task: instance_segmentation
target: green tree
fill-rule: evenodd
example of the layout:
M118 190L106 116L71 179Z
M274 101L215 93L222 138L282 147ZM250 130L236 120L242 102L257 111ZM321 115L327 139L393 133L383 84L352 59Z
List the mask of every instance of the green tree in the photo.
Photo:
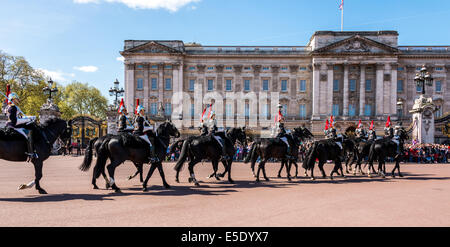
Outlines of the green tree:
M76 114L87 114L102 119L106 118L107 104L107 99L101 95L100 91L96 88L87 84L89 83L73 82L68 85L64 87L61 100L65 105L60 106L61 111L68 110L67 114L72 114L72 116Z

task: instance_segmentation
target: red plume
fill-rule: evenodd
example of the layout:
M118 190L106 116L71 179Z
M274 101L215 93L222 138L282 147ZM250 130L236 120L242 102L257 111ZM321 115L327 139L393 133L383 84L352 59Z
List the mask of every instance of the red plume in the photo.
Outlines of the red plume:
M390 127L390 116L388 116L387 121L385 127Z
M373 130L373 125L374 123L372 119L371 124L369 129L372 130Z
M124 101L122 97L118 110L118 113L121 113L124 107Z
M5 103L8 103L8 97L11 92L10 90L10 86L8 83L6 86L6 96Z
M135 114L139 114L137 112L137 108L139 105L139 99L136 99L136 105L135 110Z
M325 126L325 130L328 130L329 127L329 123L327 118Z
M360 119L357 126L357 128L360 128L361 124L362 121Z

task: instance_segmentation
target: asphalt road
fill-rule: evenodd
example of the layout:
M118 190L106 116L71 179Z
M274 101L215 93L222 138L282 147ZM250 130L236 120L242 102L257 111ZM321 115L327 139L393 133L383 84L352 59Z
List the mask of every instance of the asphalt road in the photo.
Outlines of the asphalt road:
M188 181L188 169L184 168L180 176L180 184L174 181L173 163L164 163L164 169L166 178L172 189L165 189L156 170L149 182L149 192L143 192L138 178L127 180L128 175L134 173L135 167L127 161L116 170L116 183L123 190L120 194L106 189L103 177L98 180L99 190L93 190L91 185L92 167L87 173L77 170L83 157L70 157L54 156L45 162L41 186L50 194L40 195L34 188L18 191L19 184L30 182L34 177L34 170L31 163L16 163L0 160L0 226L446 226L450 226L450 164L419 165L413 164L402 164L403 178L355 176L349 175L345 178L337 177L333 180L319 178L320 173L316 167L315 175L317 179L313 181L303 176L303 169L300 168L300 177L289 182L284 178L276 178L279 164L267 164L267 174L271 180L255 183L249 164L234 163L232 173L235 184L206 178L212 171L210 163L198 164L195 168L196 176L202 186L196 187ZM332 166L328 163L325 167L328 175ZM392 165L388 164L386 169L390 172ZM148 171L148 166L144 167L144 174Z

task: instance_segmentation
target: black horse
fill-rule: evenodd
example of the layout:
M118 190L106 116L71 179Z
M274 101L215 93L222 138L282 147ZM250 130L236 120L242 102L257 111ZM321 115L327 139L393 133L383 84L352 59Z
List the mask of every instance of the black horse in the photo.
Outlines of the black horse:
M372 144L370 148L368 163L369 163L369 177L371 176L370 171L370 167L373 166L373 162L376 158L379 161L378 172L384 179L386 173L385 168L385 158L390 157L394 158L395 165L392 171L392 177L395 177L395 170L398 170L398 176L403 177L400 171L400 163L404 158L404 153L397 155L397 144L391 138L387 137L386 138L375 140ZM405 140L407 140L409 137L407 133L403 128L399 132L399 143L400 147L402 147ZM404 148L400 148L401 151Z
M199 184L195 177L194 170L194 165L205 159L210 159L213 165L214 173L215 175L218 167L218 163L222 156L222 148L216 139L211 135L207 135L205 136L198 136L189 138L184 141L181 149L180 156L175 166L176 174L175 182L179 182L179 173L185 161L189 158L188 168L190 173L189 182L193 182L197 187ZM245 127L241 128L232 128L224 132L218 132L214 133L224 139L224 143L228 156L233 157L236 151L234 146L237 140L244 145L246 141ZM231 171L232 160L228 160L226 163L225 172L217 176L222 177L228 172L228 181L232 184Z
M270 159L280 159L282 162L282 166L285 165L287 174L287 178L290 182L290 166L294 160L295 161L298 156L299 141L312 136L311 132L305 128L299 127L294 129L292 133L291 133L286 136L290 146L291 147L289 153L286 143L279 138L265 138L257 140L253 143L249 152L247 156L244 161L245 164L251 161L251 167L254 177L256 177L256 181L259 182L259 175L261 170L266 181L270 181L266 175L265 166L266 162ZM255 175L254 168L258 157L260 157L260 161L258 165L258 169ZM288 160L287 156L292 157Z
M349 170L352 171L355 176L358 170L360 174L365 175L365 174L362 169L361 165L364 159L369 156L370 147L376 138L375 136L373 139L371 139L367 140L362 138L358 138L354 139L355 147L355 154L351 158L347 160L346 165L346 172L350 174ZM352 167L353 162L356 162L355 166L353 170ZM372 166L368 168L371 169L375 172L373 169L373 166Z
M97 159L92 180L92 184L94 185L94 189L98 189L95 181L102 174L108 158L112 161L107 167L109 175L109 184L116 192L120 192L120 190L115 183L114 176L115 168L127 160L129 160L136 164L149 163L149 158L150 152L148 143L137 136L127 133L108 137L101 143L97 153ZM171 136L175 137L179 137L180 133L173 123L166 121L157 128L154 146L155 152L160 160L159 162L152 163L146 178L143 184L143 190L146 191L148 181L156 168L158 168L165 187L170 188L169 184L166 182L161 162L163 161L167 153L167 148L169 144ZM80 167L80 170L87 171L91 165L92 157L92 145L91 142L85 155L85 160Z
M334 161L335 165L331 173L330 174L330 178L333 179L333 174L335 173L339 175L339 169L341 172L341 176L345 177L341 163L342 152L347 153L347 154L354 151L354 143L343 134L342 137L340 137L342 145L342 149L334 140L330 139L321 140L315 141L310 149L307 156L302 165L305 170L305 174L307 177L306 171L311 169L311 179L314 180L315 179L313 171L316 160L317 158L318 162L318 166L324 179L326 176L323 166L328 160Z
M41 194L48 194L40 185L40 181L42 177L42 169L44 161L49 158L53 144L60 137L64 143L70 138L70 133L67 128L67 122L61 119L50 119L42 125L35 123L29 124L34 133L34 146L39 157L31 160L35 169L35 179L26 185L22 183L19 187L19 190L29 188L35 185L36 190ZM24 136L10 129L6 130L1 129L0 132L0 158L5 160L19 162L26 162L29 156L25 153L28 152L27 146L27 142Z

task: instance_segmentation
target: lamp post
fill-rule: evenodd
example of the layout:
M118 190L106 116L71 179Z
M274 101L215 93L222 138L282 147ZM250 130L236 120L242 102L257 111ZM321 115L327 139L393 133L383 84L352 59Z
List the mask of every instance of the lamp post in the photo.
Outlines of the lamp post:
M52 98L52 94L57 93L55 92L59 92L58 91L57 87L53 88L53 83L54 83L51 78L50 78L48 82L48 86L47 86L44 88L43 89L44 94L48 94L49 96L47 100L47 101L49 104L53 103Z
M398 119L401 119L403 116L403 103L402 101L398 101L397 104L397 115Z
M124 92L124 90L123 88L119 89L119 82L117 78L116 81L114 83L114 87L111 87L109 91L110 95L111 96L115 96L115 99L113 103L115 106L119 104L118 100L118 96L119 97L123 96Z
M434 80L430 73L428 71L424 64L418 73L416 73L416 75L414 79L414 83L415 82L417 87L421 87L422 89L422 95L425 95L425 87L426 85L431 86L433 85L433 80Z

